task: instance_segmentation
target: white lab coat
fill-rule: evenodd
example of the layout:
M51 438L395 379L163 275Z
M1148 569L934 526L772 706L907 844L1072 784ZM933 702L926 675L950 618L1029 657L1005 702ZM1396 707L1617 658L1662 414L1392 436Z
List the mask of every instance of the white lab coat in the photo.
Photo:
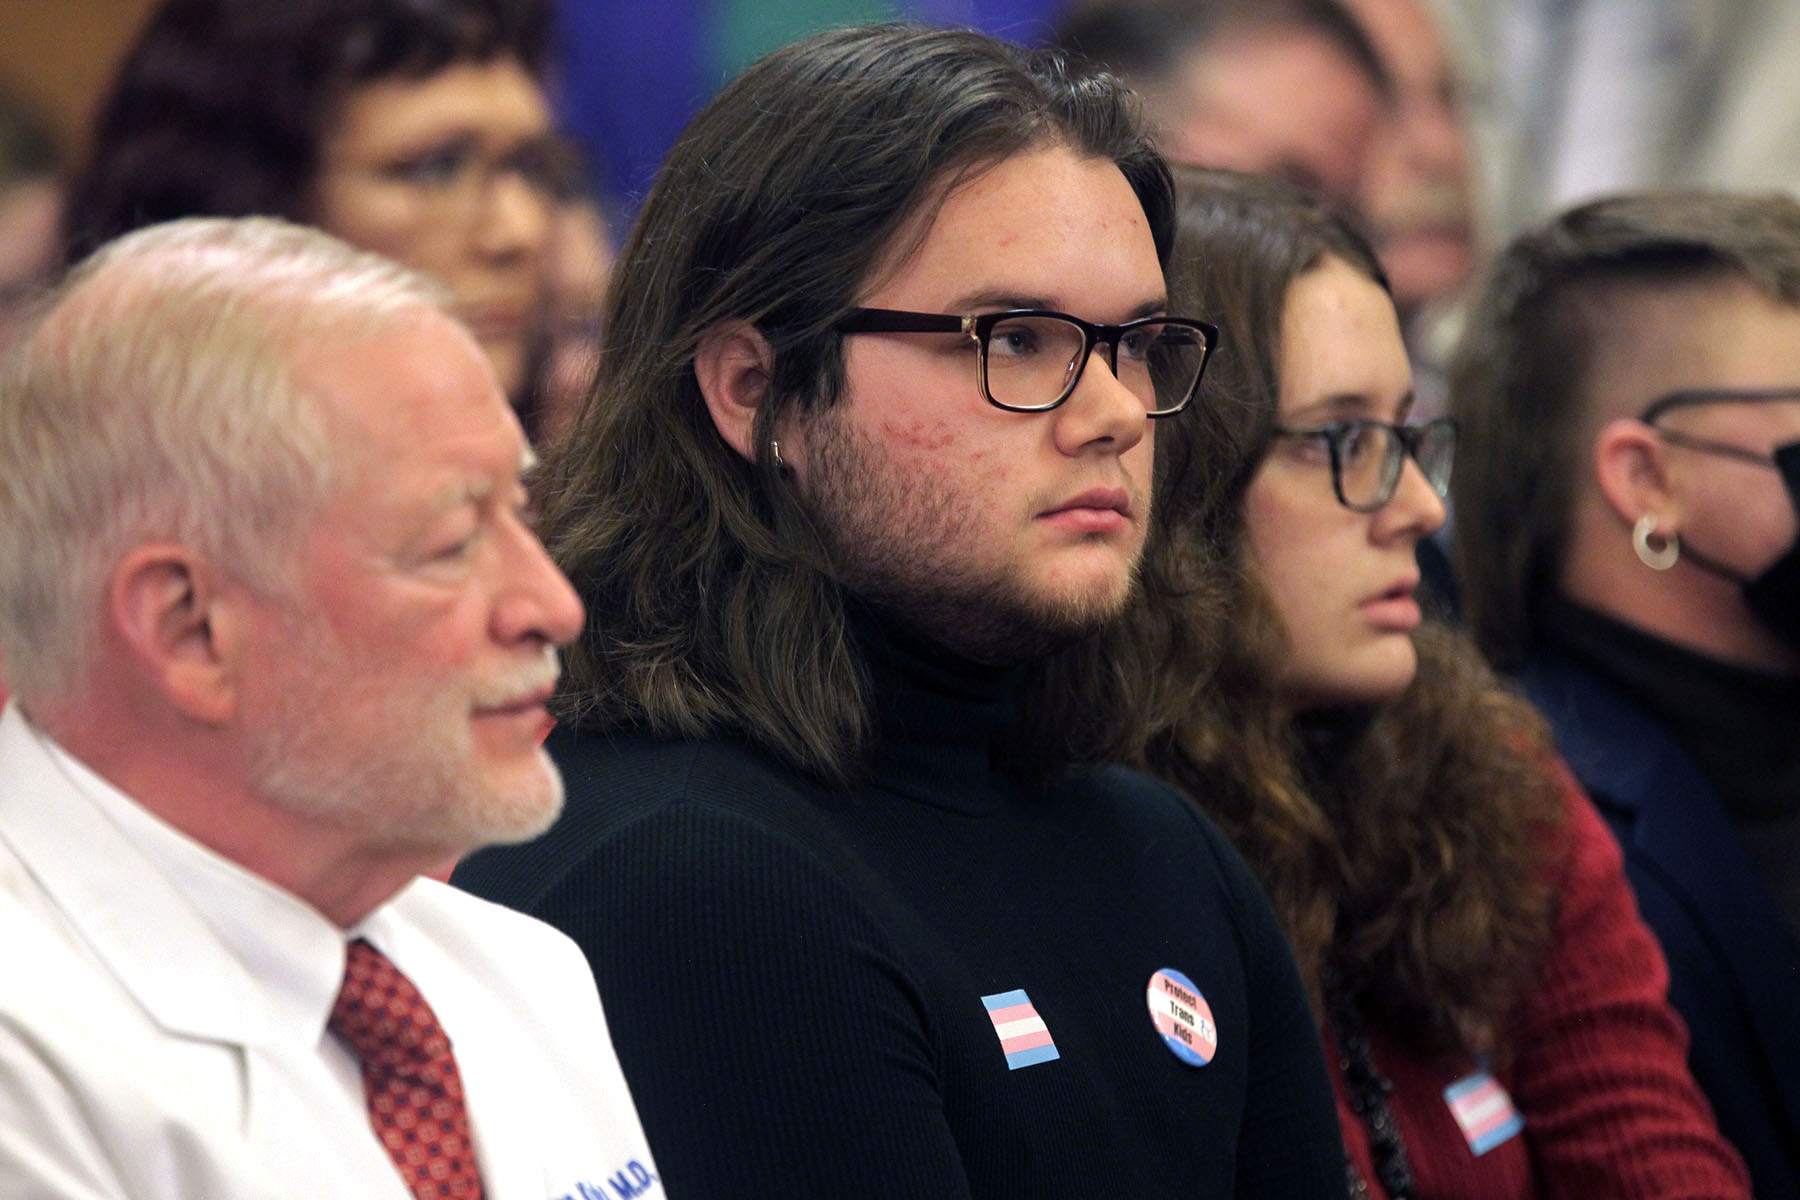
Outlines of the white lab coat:
M342 975L346 934L304 903L177 833L50 743L13 705L0 718L0 1200L243 1200L270 1197L407 1200L409 1194L368 1123L354 1057L324 1026ZM418 880L347 936L366 936L415 982L450 1037L465 1087L487 1200L660 1196L663 1192L610 1041L590 971L575 945L544 924L429 880Z

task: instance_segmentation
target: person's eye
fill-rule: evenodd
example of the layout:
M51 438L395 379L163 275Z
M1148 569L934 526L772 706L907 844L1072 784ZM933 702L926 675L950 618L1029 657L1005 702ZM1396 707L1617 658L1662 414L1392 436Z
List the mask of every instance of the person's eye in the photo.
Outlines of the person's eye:
M1011 322L996 325L989 335L989 357L1014 358L1026 357L1036 353L1039 349L1040 338L1037 331L1025 322Z
M389 163L382 170L382 174L391 179L417 187L431 189L448 187L458 181L471 166L474 156L474 149L459 141L430 149Z
M1305 436L1294 440L1295 449L1298 456L1302 461L1315 462L1322 465L1329 462L1330 453L1327 438L1323 436Z
M1150 358L1152 351L1163 337L1164 331L1156 327L1141 327L1129 331L1119 338L1118 349L1120 357L1136 362L1145 362Z
M1337 441L1340 457L1347 463L1359 463L1367 461L1379 449L1381 442L1381 431L1379 427L1367 422L1355 421L1338 426Z
M422 561L437 564L454 564L465 560L470 556L481 539L483 528L482 521L460 519L452 523L446 523L422 548Z
M560 178L564 173L553 147L545 144L533 143L521 147L510 154L499 164L502 169L516 176L533 189L551 195L557 191Z
M1331 452L1328 447L1329 430L1289 430L1277 443L1280 454L1300 463L1325 465L1329 463Z
M458 562L470 556L478 541L478 534L471 534L452 542L442 544L434 550L431 556L434 561L443 562Z

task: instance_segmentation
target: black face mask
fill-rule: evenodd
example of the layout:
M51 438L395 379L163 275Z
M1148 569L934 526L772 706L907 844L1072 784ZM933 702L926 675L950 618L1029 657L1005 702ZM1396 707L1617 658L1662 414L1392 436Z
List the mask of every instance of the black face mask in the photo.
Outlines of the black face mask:
M1794 543L1758 575L1747 578L1687 543L1682 545L1682 556L1707 571L1738 584L1747 605L1766 627L1791 645L1800 648L1800 535ZM1771 457L1783 480L1791 506L1800 518L1800 441L1777 447Z
M1767 627L1794 646L1800 646L1800 536L1796 542L1757 576L1742 583L1745 602ZM1792 507L1800 514L1800 441L1777 447L1772 456L1782 478Z

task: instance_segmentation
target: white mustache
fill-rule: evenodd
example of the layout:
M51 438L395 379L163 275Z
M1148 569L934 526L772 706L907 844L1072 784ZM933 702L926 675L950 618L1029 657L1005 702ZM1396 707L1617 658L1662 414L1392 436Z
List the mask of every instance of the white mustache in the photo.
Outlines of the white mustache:
M474 691L472 698L475 708L502 708L522 701L554 686L561 675L555 647L546 645L537 659L520 665L493 679L482 682Z

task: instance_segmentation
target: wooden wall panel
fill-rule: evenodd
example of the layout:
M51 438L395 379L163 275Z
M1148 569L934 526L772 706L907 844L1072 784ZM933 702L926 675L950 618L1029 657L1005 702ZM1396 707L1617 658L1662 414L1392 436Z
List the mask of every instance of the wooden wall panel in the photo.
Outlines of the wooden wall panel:
M156 0L0 0L0 84L41 109L60 131L72 152L78 154L86 124L117 62Z

